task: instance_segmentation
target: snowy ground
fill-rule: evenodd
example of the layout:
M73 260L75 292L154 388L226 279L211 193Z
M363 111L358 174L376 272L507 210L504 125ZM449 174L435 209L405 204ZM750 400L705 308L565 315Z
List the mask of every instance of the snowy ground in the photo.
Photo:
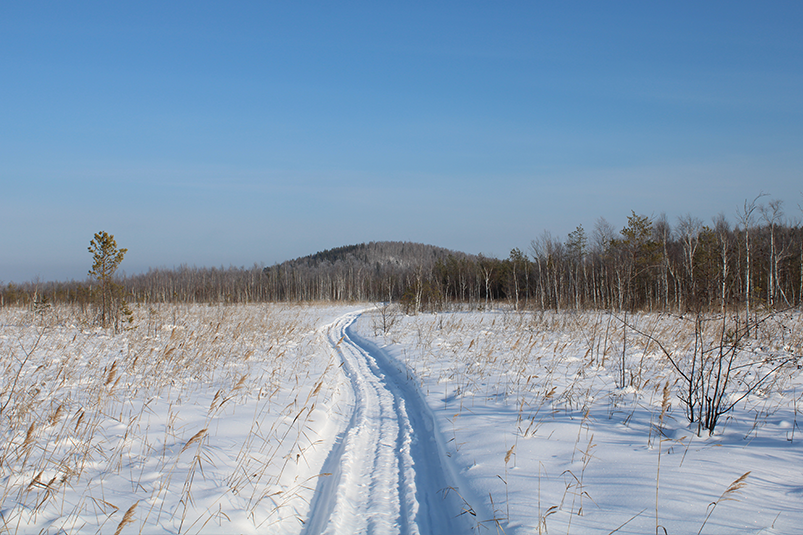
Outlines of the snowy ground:
M162 306L138 309L135 329L115 336L83 324L78 315L62 310L41 314L4 308L0 313L0 364L4 369L0 391L0 533L540 533L664 533L792 533L803 524L803 478L797 409L803 401L803 380L796 364L786 365L760 389L736 405L712 438L687 423L677 397L683 386L654 343L630 331L625 348L625 388L621 388L623 325L606 314L523 314L497 311L388 316L394 322L385 334L379 312L371 306ZM751 353L781 357L801 354L802 317L795 315L763 328ZM677 319L640 314L629 321L670 348L687 348L694 335Z
M448 442L449 454L472 496L479 496L493 512L493 520L482 525L514 533L634 533L674 533L750 533L793 533L803 525L803 472L800 468L801 446L796 410L800 406L803 387L797 365L786 366L771 385L737 405L713 437L696 435L697 426L689 426L679 405L677 377L656 347L645 339L629 334L626 365L627 388L616 387L621 374L622 324L606 314L522 314L497 312L400 316L387 335L380 338L383 351L415 377ZM763 354L801 354L801 317L785 317L785 329L767 324L755 343ZM636 327L651 332L669 346L686 347L694 338L687 321L657 316L635 316ZM730 485L748 471L743 488L731 491L713 507ZM664 386L670 381L669 406L660 422ZM359 332L370 338L378 329L363 321Z

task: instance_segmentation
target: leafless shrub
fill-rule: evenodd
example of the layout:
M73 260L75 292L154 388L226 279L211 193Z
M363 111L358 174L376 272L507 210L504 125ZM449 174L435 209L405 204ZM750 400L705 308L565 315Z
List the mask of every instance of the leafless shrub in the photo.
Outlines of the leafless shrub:
M656 344L674 369L681 376L683 388L678 396L684 407L688 421L698 425L698 436L704 430L713 434L721 418L748 396L771 384L783 369L799 362L801 356L790 352L769 350L750 343L749 334L757 335L762 328L779 319L779 313L771 312L743 327L737 318L726 315L703 316L702 312L682 321L693 321L693 339L690 344L673 348L653 334L642 331L631 324L627 327ZM775 326L785 330L785 325L781 323Z

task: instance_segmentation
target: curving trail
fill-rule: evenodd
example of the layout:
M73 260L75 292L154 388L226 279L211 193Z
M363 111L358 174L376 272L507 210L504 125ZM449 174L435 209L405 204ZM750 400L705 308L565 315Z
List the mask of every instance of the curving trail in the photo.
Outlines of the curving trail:
M361 314L351 313L343 316L327 328L326 335L332 347L340 356L352 390L352 403L346 424L328 455L322 471L325 475L319 478L303 533L307 535L356 533L385 534L451 534L470 533L477 522L473 512L460 496L438 440L431 413L405 372L391 363L380 349L355 335L349 328Z

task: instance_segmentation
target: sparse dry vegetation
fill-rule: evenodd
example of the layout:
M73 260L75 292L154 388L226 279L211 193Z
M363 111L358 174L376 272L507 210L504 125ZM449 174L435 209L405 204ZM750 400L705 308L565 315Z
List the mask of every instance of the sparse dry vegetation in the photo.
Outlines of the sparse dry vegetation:
M321 305L153 305L134 307L134 328L116 334L98 327L79 310L60 306L1 309L0 324L0 440L1 532L25 533L29 526L48 526L44 531L146 533L157 527L180 533L251 532L297 532L302 529L324 458L334 442L344 385L339 359L318 329L345 310ZM803 316L796 312L777 313L751 326L750 335L739 338L723 400L730 405L711 438L686 416L688 392L679 364L709 354L699 350L699 340L722 341L722 324L656 313L620 316L604 312L517 312L511 309L406 315L389 307L366 306L368 318L359 324L365 336L385 341L391 354L408 372L439 416L447 449L455 462L489 489L490 516L477 519L477 527L510 531L537 506L537 520L520 527L535 532L585 533L595 521L596 531L626 533L645 529L714 532L728 525L727 501L740 493L761 501L760 490L749 485L762 473L761 463L735 466L714 481L688 479L717 447L736 447L747 460L751 442L766 437L797 448ZM608 496L625 469L621 463L648 463L651 478L627 482L636 495L621 502ZM687 518L673 517L679 493L690 503ZM485 458L475 443L477 436L489 441ZM790 512L778 503L779 526ZM458 490L475 504L465 488Z
M49 532L116 531L148 533L157 524L185 534L232 522L259 529L303 513L309 483L305 457L323 438L316 435L316 407L332 401L337 387L335 363L314 337L318 315L308 307L282 306L157 306L136 308L135 329L117 335L93 326L87 317L57 307L46 317L34 318L28 309L3 308L0 320L0 363L4 371L0 388L3 410L0 416L0 498L2 505L0 532L24 533L27 526L47 523ZM127 488L137 499L136 504L121 502L120 488ZM188 427L185 421L205 421L202 429Z
M704 480L685 481L684 498L698 505L697 515L684 518L661 517L660 501L676 500L679 482L685 480L697 442L701 450L733 441L741 449L762 434L794 441L803 349L803 316L797 312L765 314L751 325L750 335L733 335L717 314L691 318L659 313L622 316L605 312L517 312L504 309L489 313L459 312L402 317L384 338L400 348L395 358L408 367L427 395L440 401L432 406L444 414L451 452L469 464L496 465L479 472L496 478L499 489L492 497L495 510L494 522L521 516L537 502L540 520L529 528L541 534L556 527L559 532L584 532L590 525L577 523L590 512L604 513L605 519L593 532L636 532L640 529L667 529L668 534L712 527L713 504L722 502ZM603 489L630 467L596 457L596 444L622 438L604 433L605 427L623 426L647 460L654 449L652 480L637 482L644 494L633 501L644 505L628 513L606 508ZM696 359L704 364L699 396L720 395L719 426L709 440L705 421L688 418L688 385L676 365ZM462 457L473 436L499 436L498 444L483 447L504 453L499 459L467 459ZM538 495L507 504L510 489L536 476ZM481 427L481 415L508 415L488 430ZM645 511L655 509L654 525L650 526ZM653 506L645 499L652 485ZM780 434L777 425L789 426Z

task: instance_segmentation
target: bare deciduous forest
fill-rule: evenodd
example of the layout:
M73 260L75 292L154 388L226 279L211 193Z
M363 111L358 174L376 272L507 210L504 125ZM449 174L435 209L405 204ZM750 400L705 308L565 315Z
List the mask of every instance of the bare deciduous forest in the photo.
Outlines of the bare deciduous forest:
M667 311L722 311L726 309L764 307L774 309L800 306L803 293L803 227L786 219L781 200L758 205L758 197L738 210L735 224L721 214L708 223L688 215L671 222L663 215L655 218L631 212L626 226L619 231L601 217L591 231L579 226L564 239L544 232L525 249L514 248L507 258L476 256L422 244L406 242L373 242L336 248L268 267L192 267L184 265L172 269L154 268L145 273L118 277L128 302L213 302L390 301L402 303L408 312L442 309L456 302L479 306L503 300L518 309L597 309ZM6 284L0 290L0 302L4 305L32 304L38 301L65 303L84 308L91 304L91 281Z

